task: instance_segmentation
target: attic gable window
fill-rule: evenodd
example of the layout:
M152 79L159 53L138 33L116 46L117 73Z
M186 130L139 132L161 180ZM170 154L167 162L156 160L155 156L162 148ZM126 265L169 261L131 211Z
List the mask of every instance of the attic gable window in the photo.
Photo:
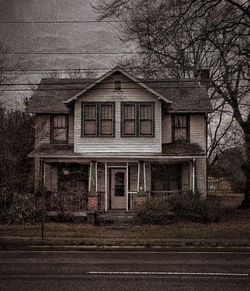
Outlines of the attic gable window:
M98 102L92 103L85 102L87 103L82 103L82 136L91 137L99 137L97 136L106 137L114 137L114 120L115 122L114 113L114 103L108 102L102 103Z
M121 81L119 80L115 81L114 84L115 90L121 90Z
M136 102L132 103L126 102L122 102L122 137L154 137L154 102L149 102L144 103Z
M51 136L51 143L56 144L61 144L68 143L68 117L67 115L55 114L51 116L50 124L51 124L50 128Z
M185 114L174 114L172 120L173 128L172 126L173 132L173 141L189 141L189 115Z

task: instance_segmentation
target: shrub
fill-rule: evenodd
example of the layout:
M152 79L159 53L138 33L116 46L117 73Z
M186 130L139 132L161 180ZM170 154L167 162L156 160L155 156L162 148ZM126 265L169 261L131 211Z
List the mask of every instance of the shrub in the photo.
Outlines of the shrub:
M202 199L199 193L194 195L190 192L182 195L178 195L170 198L169 201L170 208L173 210L177 218L192 221L192 222L211 223L219 221L221 213L221 209L219 201L217 200Z
M164 198L159 197L161 198L148 198L144 206L139 209L138 209L136 218L137 222L143 223L156 224L160 224L169 222L172 219L173 215L170 211L168 199Z
M34 223L38 221L38 214L36 208L35 198L33 193L22 193L2 191L0 194L0 223L5 224Z
M137 211L137 216L136 218L138 222L154 224L162 224L167 223L171 221L175 218L181 220L196 222L207 223L211 223L219 221L221 214L221 209L219 201L215 200L209 200L201 199L200 194L194 194L190 193L179 195L174 196L170 198L158 197L153 198L149 198L144 206Z

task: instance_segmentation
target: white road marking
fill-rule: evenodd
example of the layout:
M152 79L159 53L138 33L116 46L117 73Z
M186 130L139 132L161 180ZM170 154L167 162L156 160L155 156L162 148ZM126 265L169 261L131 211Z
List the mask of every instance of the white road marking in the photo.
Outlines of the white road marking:
M245 273L223 273L201 272L142 272L135 272L124 271L116 272L105 272L92 271L88 272L87 273L87 274L94 275L168 275L166 276L173 275L178 275L183 276L181 275L203 276L244 276L249 276L249 274Z

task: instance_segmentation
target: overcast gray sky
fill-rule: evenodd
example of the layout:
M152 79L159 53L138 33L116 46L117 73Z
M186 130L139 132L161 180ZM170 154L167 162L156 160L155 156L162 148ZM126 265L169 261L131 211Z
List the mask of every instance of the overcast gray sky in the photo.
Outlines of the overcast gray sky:
M95 53L120 53L126 51L130 51L130 47L121 43L119 39L118 23L51 23L47 24L29 23L0 23L0 38L8 48L9 52L16 53L25 52L23 53L58 52L68 53L72 52ZM97 16L95 10L90 6L96 3L96 0L10 0L0 0L0 22L11 21L82 21L97 20ZM9 55L10 63L14 64L19 61L19 69L45 70L56 69L65 69L78 67L85 68L91 67L93 68L114 67L123 56L117 54L111 55L66 55L26 54L24 55ZM42 76L35 74L18 77L18 82L37 82ZM7 95L11 95L12 101L21 96L25 96L25 93L17 94L15 92Z

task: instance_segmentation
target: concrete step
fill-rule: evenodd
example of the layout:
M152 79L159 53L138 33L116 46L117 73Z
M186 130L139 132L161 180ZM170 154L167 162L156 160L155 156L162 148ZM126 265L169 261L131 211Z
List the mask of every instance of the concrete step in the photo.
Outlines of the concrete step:
M97 217L97 221L100 223L112 223L116 224L118 223L120 224L131 223L133 222L136 215L137 214L133 211L127 211L129 212L123 211L118 211L114 210L116 211L110 211L102 213L99 213Z

